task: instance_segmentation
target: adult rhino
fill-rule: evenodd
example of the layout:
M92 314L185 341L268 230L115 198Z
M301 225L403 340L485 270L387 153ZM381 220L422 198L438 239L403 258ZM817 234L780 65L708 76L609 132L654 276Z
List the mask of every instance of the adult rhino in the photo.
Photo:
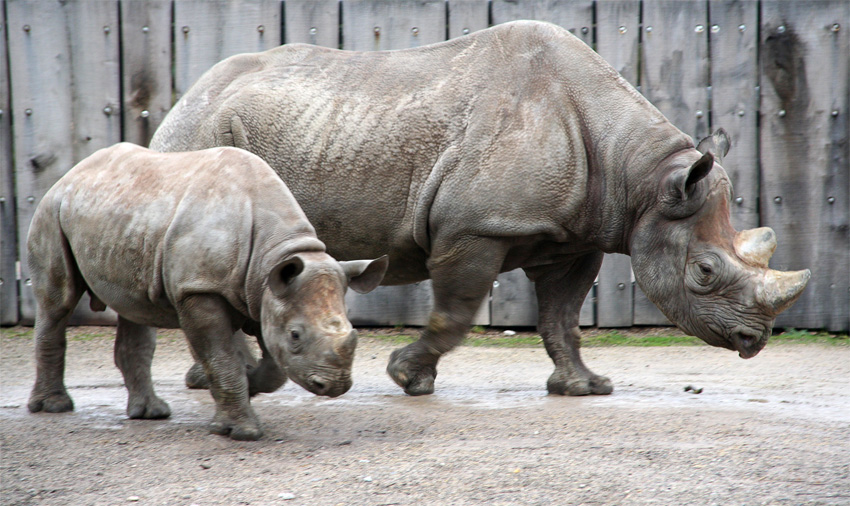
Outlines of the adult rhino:
M539 304L539 330L556 369L547 382L550 393L577 395L611 393L610 379L591 372L580 359L579 309L593 283L605 253L630 254L638 285L673 323L710 344L738 351L744 359L756 355L768 340L775 316L795 302L810 277L810 271L778 272L767 267L777 241L768 227L736 233L730 222L731 181L710 150L701 151L596 53L563 28L547 23L524 21L508 23L446 42L415 49L383 52L349 52L297 44L231 57L212 68L181 98L153 136L152 149L174 151L233 145L254 152L267 161L291 189L333 256L342 259L390 254L390 266L383 284L404 284L432 278L435 306L418 341L392 353L387 371L411 395L433 393L438 359L460 342L498 273L521 267L534 282Z

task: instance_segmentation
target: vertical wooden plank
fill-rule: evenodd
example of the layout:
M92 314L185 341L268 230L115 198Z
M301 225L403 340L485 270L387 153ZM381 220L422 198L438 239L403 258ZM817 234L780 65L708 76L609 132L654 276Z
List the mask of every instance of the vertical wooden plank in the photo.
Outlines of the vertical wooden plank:
M118 2L60 2L41 0L22 1L10 0L7 4L8 38L12 99L18 228L21 241L19 252L23 282L21 286L21 317L24 322L33 322L35 308L30 287L24 240L35 208L49 187L78 161L98 149L120 141L120 86L118 44ZM84 312L82 318L89 322L112 322L115 314L89 313Z
M520 19L529 19L554 23L565 28L592 47L593 25L593 1L539 0L494 0L491 4L493 25ZM509 273L503 273L498 278L499 286L493 289L491 308L491 320L494 325L508 325L517 326L536 325L537 317L537 303L533 285L520 269ZM594 293L592 289L581 310L580 325L593 325L595 321Z
M367 294L359 294L351 290L346 293L346 303L350 321L355 325L395 326L400 325L425 326L428 322L429 314L433 305L433 298L430 281L398 286L382 286Z
M7 67L5 1L0 1L0 325L15 325L18 321L18 286L16 268L17 253L16 232L15 201L13 182L11 125L9 86Z
M598 0L596 6L596 50L602 56L628 81L634 86L638 85L640 12L640 0ZM633 324L633 276L630 259L626 255L610 254L605 256L598 278L596 293L597 323L598 327L627 327Z
M350 50L367 51L411 48L446 40L446 11L445 0L421 0L414 2L402 0L345 0L342 5L343 13L343 48Z
M281 4L279 0L176 0L174 5L175 88L178 99L204 72L220 61L235 54L262 51L281 44Z
M674 0L656 0L643 3L643 52L641 82L641 91L658 109L682 131L698 140L709 134L708 113L708 25L707 5L702 2L685 2Z
M305 43L334 48L339 48L340 44L339 37L339 0L286 0L284 4L284 43Z
M712 96L711 129L723 128L729 133L733 146L722 162L732 182L734 191L732 210L733 225L740 230L759 226L758 203L758 111L759 103L758 80L758 0L741 0L733 2L726 0L712 0L709 4L710 22L709 34L711 59L711 80Z
M149 0L142 2L134 0L121 0L121 44L123 96L123 115L124 135L123 140L141 145L147 146L155 130L171 107L172 82L171 77L171 14L172 4L170 0Z
M776 231L779 245L771 263L772 267L783 270L808 268L812 269L812 278L799 301L777 319L777 326L847 330L850 325L850 171L848 116L850 33L850 3L841 0L798 2L764 0L761 4L761 125L760 136L762 221Z
M492 24L499 24L513 20L526 19L550 22L561 26L580 38L591 47L593 43L593 1L589 0L493 0L492 5Z
M449 39L454 38L468 34L488 27L489 17L489 2L486 0L448 0L448 9Z
M673 0L656 0L643 3L643 32L641 82L641 92L671 121L682 131L698 140L709 134L708 53L708 21L707 4L703 2L684 2ZM639 325L666 325L670 322L647 298L640 288L635 286L634 305L634 324Z

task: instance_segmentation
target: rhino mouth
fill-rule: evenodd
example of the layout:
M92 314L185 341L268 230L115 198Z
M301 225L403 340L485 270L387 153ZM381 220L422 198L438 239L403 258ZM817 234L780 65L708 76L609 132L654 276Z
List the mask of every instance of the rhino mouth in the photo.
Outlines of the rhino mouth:
M742 327L736 327L731 331L730 340L735 350L739 351L739 356L744 359L748 359L757 355L767 342L767 333L754 331L754 330Z

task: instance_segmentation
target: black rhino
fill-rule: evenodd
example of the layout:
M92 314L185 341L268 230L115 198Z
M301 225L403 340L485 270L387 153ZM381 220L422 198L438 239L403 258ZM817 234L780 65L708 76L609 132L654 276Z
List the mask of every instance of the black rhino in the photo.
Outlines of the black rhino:
M358 336L346 316L343 297L346 286L364 292L379 285L388 260L338 262L330 256L286 186L261 158L236 148L218 148L192 153L159 153L123 142L96 152L75 166L50 189L36 210L28 236L28 258L36 304L37 379L28 404L30 411L64 412L74 408L63 382L66 322L85 291L91 294L93 310L111 307L119 314L114 360L124 377L129 394L127 413L132 418L168 418L171 408L153 392L150 367L156 343L154 327L182 328L193 352L205 369L217 407L210 431L237 439L258 439L263 432L249 401L249 394L274 391L289 378L313 393L338 397L351 387L350 370ZM257 337L264 354L259 366L247 371L232 338L239 328Z
M744 359L756 355L768 341L775 316L795 302L810 277L810 271L778 272L767 267L777 240L769 227L736 233L730 222L731 183L714 155L711 139L701 150L589 47L561 27L540 22L523 21L508 23L449 41L415 49L380 52L349 52L297 44L227 58L203 75L171 110L151 140L153 150L178 151L218 146L241 146L266 160L290 188L333 256L342 259L390 254L390 265L384 284L402 284L432 278L435 306L419 340L393 353L387 372L410 395L433 393L438 360L464 338L474 314L499 273L521 267L534 282L539 304L539 330L556 369L548 381L549 392L574 395L611 393L610 379L591 372L580 359L579 310L607 252L630 254L638 285L673 323L710 344L738 351Z

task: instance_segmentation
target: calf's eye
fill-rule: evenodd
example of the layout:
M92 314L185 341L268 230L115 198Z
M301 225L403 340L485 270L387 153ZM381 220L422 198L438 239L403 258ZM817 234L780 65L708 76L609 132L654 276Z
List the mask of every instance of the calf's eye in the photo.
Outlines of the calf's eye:
M298 331L291 331L291 337L292 341L296 342L300 340L300 335Z

